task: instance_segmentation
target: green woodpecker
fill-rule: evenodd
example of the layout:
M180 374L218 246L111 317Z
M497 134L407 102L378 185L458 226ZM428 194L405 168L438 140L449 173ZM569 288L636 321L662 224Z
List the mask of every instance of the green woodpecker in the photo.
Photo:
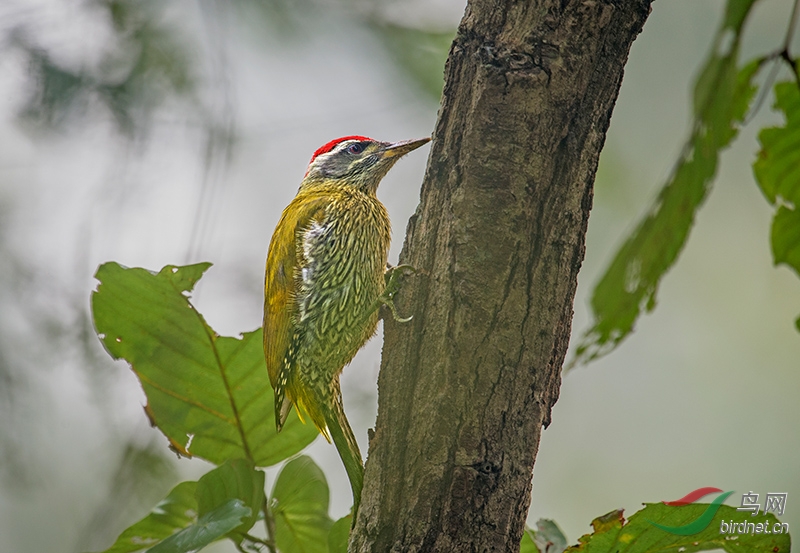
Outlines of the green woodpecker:
M264 314L264 348L267 367L275 398L275 421L279 432L294 404L302 421L306 414L329 442L333 439L348 474L354 497L354 520L360 498L363 476L363 464L357 443L343 411L339 380L342 369L376 331L381 303L387 305L398 321L392 298L399 286L399 267L386 270L390 236L390 222L386 209L375 195L380 181L400 157L428 142L429 138L392 143L381 142L362 136L347 136L329 142L314 152L296 197L285 209L271 239L266 265Z

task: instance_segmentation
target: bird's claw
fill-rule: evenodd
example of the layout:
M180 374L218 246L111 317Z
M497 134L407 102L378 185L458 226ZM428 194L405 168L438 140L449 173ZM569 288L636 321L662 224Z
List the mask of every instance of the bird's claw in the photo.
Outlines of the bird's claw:
M408 276L416 273L416 269L412 266L407 264L402 264L395 266L388 266L384 274L386 286L386 292L393 294L396 294L399 290L401 285L402 277Z
M384 299L381 302L389 308L395 321L399 323L405 323L410 322L413 318L413 314L405 318L399 316L399 314L397 311L392 298Z
M384 292L379 299L381 303L387 306L391 312L395 322L406 323L413 319L413 315L406 318L400 317L394 304L393 298L400 289L403 277L416 273L416 269L412 265L404 264L388 268L385 273L386 285Z

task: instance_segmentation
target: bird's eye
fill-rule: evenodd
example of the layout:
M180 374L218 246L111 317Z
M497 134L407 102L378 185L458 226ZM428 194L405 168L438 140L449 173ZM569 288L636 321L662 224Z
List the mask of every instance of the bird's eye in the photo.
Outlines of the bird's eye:
M363 147L360 143L355 143L351 145L347 148L347 152L351 154L357 154L362 153L364 148Z

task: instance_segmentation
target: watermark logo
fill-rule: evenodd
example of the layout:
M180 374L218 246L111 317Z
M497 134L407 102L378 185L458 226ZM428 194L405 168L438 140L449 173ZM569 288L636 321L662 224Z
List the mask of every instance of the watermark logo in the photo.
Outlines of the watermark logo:
M677 507L691 504L708 495L715 493L720 493L708 506L702 514L693 521L683 526L668 526L649 521L651 525L669 533L679 535L692 535L703 531L710 525L717 512L727 498L734 493L733 491L723 492L720 488L704 487L693 491L682 498L674 501L663 501L665 505ZM789 529L788 523L751 522L730 520L720 522L720 534L755 534L788 533ZM763 511L763 515L772 512L778 515L784 515L788 494L784 492L780 493L771 492L766 494ZM742 495L741 503L736 511L749 511L751 516L758 515L761 508L758 494L751 491Z
M776 493L767 493L764 506L764 513L773 512L779 515L784 514L787 497L788 493ZM751 492L743 494L741 506L736 508L739 511L751 511L751 516L756 516L760 510L761 506L759 502L759 494Z
M664 504L670 506L681 506L690 504L712 493L720 493L699 517L692 522L682 526L666 526L648 520L653 526L670 533L678 535L690 535L699 533L706 529L710 524L718 510L727 498L735 492L731 491L722 493L722 489L711 487L704 487L693 491L682 498L674 501L663 501Z

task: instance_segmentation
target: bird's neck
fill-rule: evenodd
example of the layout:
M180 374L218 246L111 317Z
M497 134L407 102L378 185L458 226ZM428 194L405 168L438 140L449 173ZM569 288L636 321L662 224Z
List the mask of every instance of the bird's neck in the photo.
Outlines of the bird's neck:
M366 195L372 197L376 197L377 183L373 186L363 182L352 182L342 179L325 178L318 175L307 175L300 184L299 192L328 191L332 193L362 195Z

